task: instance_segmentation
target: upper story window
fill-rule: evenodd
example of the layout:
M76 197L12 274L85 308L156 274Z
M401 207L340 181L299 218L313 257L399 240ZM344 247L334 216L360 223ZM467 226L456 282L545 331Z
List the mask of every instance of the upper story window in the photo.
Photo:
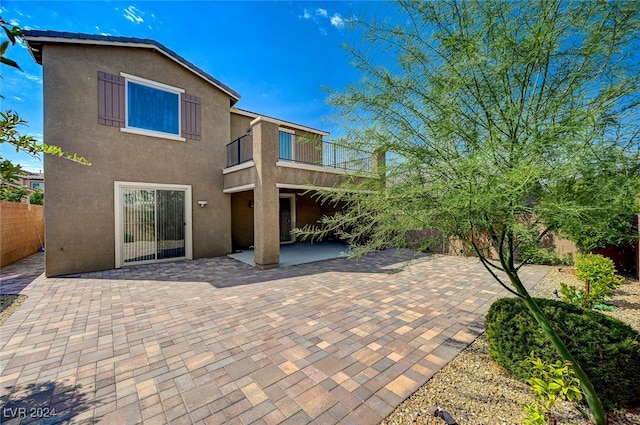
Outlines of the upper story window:
M180 137L181 131L180 126L181 122L180 111L180 97L184 90L122 73L126 83L126 129L169 135Z
M290 160L295 160L295 135L292 131L285 129L279 129L279 159Z
M182 141L201 139L201 101L199 97L188 94L182 89L121 72L119 76L102 72L98 72L98 124L118 127L125 132Z

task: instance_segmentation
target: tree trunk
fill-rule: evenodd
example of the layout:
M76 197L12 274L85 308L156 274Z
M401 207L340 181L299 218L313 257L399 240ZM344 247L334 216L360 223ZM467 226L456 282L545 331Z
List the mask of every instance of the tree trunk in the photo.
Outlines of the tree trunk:
M602 404L588 376L574 358L556 331L551 325L542 311L529 294L516 272L506 272L510 280L520 295L522 300L551 341L563 360L567 361L570 365L581 384L582 390L584 394L592 415L592 419L599 425L607 425L607 416Z

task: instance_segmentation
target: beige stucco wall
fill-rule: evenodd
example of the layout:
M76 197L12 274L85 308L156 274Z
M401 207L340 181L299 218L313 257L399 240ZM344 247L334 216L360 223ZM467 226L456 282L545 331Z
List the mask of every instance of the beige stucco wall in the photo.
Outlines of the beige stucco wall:
M44 141L87 158L93 166L87 167L46 155L44 161L47 197L46 219L47 225L46 274L50 276L69 273L113 268L115 264L114 181L124 181L192 185L193 258L223 255L231 250L230 219L230 197L222 193L223 179L222 170L225 165L225 146L230 140L229 97L205 81L158 53L143 49L100 46L71 46L45 45L43 49L44 107ZM187 93L201 98L201 140L183 142L120 132L120 128L98 125L98 70L117 75L123 72L184 89ZM208 207L197 207L196 200L208 200Z
M231 112L230 133L230 142L238 138L243 136L249 132L251 128L251 122L253 118L243 115Z
M225 174L223 183L225 189L230 189L251 184L255 184L256 178L255 173L255 167L251 167L247 168L244 168L240 170Z
M338 187L344 179L344 175L330 172L324 172L286 166L277 166L276 174L277 182L283 184L293 184L307 186L332 187Z

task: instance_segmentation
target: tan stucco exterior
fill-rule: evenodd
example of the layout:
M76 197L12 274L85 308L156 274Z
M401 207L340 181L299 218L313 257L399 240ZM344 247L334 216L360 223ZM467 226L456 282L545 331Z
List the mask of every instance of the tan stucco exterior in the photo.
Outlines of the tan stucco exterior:
M236 112L235 113L232 109L230 117L231 117L230 124L230 141L236 140L238 138L243 136L248 133L251 129L251 121L255 118Z
M46 224L48 245L46 251L46 272L48 276L93 270L112 269L115 265L114 181L181 184L191 186L193 202L193 258L223 255L231 251L231 213L229 196L222 193L223 179L222 170L225 166L225 146L230 140L229 96L174 62L153 51L127 47L64 45L45 45L42 52L45 121L44 126L44 141L87 158L93 164L88 167L46 155L44 163L47 186ZM97 75L99 70L117 75L122 72L181 88L187 93L200 97L202 108L202 138L198 141L177 141L122 132L118 127L98 125ZM197 200L208 200L208 206L202 209L195 204Z
M293 123L235 108L239 94L161 45L150 40L45 31L27 31L26 39L35 58L43 67L44 112L44 141L86 158L93 164L89 167L55 157L45 156L44 167L47 178L46 237L46 276L110 269L125 265L124 256L129 262L157 261L161 255L147 257L148 249L167 251L165 240L144 228L141 237L132 235L141 228L135 223L123 231L124 211L142 211L139 204L123 204L121 191L133 190L137 193L147 187L163 190L185 190L185 235L171 241L187 240L182 256L189 258L220 256L237 249L255 248L255 263L260 269L279 266L280 228L280 197L291 199L292 219L283 218L283 242L288 237L286 228L316 224L324 214L333 214L336 208L319 205L306 191L340 186L347 172L322 167L322 138L328 133ZM183 102L196 102L200 113L186 108L184 138L159 134L140 134L140 129L126 129L125 109L126 80L177 89ZM279 131L295 133L294 161L279 161ZM158 227L157 232L176 228L176 221ZM319 145L312 144L304 136L311 136ZM144 247L142 254L129 248ZM228 144L245 135L241 143ZM153 245L158 237L164 245ZM109 105L119 105L114 112Z

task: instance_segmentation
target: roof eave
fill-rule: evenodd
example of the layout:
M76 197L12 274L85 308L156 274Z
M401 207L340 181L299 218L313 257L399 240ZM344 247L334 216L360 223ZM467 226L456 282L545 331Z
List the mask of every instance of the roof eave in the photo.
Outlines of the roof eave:
M273 117L238 108L233 106L231 109L231 113L233 113L244 116L254 119L261 117L268 120L281 126L299 130L324 136L330 136L329 132L298 124L288 121L283 120Z
M228 95L231 99L232 106L241 98L240 94L219 81L159 43L146 39L131 39L128 41L122 37L101 38L97 36L85 35L89 38L78 37L79 34L62 33L51 32L47 31L38 31L24 30L24 38L31 54L34 59L38 64L42 64L42 46L47 43L64 44L98 45L102 46L125 47L148 49L158 52L182 66Z

